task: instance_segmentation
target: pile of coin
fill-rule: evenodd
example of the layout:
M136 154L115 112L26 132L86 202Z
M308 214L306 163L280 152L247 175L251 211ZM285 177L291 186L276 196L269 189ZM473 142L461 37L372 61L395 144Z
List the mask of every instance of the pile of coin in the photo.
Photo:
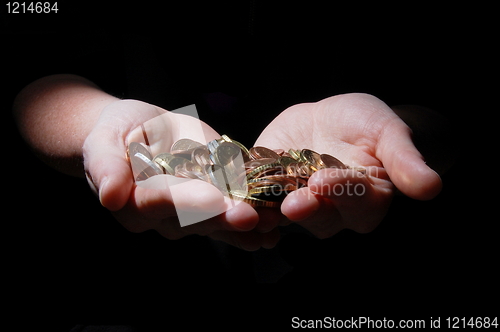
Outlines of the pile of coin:
M219 139L213 140L206 145L186 138L176 141L172 146L170 152L164 152L153 156L148 146L141 143L133 142L129 144L127 153L133 172L135 181L142 181L159 174L167 174L179 177L203 180L212 184L232 199L244 201L254 206L276 207L280 205L285 196L296 189L306 186L310 176L319 169L328 168L349 168L338 159L328 154L320 154L314 151L307 149L272 150L264 147L253 147L248 149L239 142L224 135Z

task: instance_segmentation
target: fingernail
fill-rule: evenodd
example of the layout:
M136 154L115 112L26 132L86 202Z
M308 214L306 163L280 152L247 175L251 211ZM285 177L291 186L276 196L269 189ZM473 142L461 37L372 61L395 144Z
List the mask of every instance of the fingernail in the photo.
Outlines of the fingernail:
M98 190L98 195L100 203L105 207L106 207L104 203L103 204L102 194L105 189L108 182L108 178L104 178L101 182L101 184Z

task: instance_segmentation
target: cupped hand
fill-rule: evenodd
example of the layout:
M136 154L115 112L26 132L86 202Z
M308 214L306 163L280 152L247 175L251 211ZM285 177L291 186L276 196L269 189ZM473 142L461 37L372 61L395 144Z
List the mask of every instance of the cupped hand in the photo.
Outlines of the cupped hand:
M288 218L289 222L296 222L320 238L329 237L346 228L361 232L369 232L377 226L386 214L396 188L404 194L415 199L425 200L430 199L437 195L441 189L441 180L438 174L426 165L422 156L413 144L409 127L384 103L375 97L365 94L348 94L331 97L318 102L295 105L285 110L270 123L257 139L255 145L276 149L311 149L320 153L330 154L353 168L349 169L322 169L313 174L308 181L308 186L290 193L282 203L281 212ZM355 167L365 168L366 174L359 172Z
M172 143L181 138L188 138L205 144L210 141L220 137L212 128L194 117L170 112L155 106L135 100L121 100L108 105L101 113L97 123L85 141L83 148L85 171L90 185L98 195L102 205L112 211L116 219L130 231L137 232L153 229L168 239L177 239L190 234L206 235L244 249L249 250L274 246L280 237L277 229L265 229L265 224L259 224L259 213L245 202L235 202L228 199L217 189L210 184L199 180L182 181L170 175L156 175L136 186L132 173L126 154L128 142L141 142L147 140L153 154L168 152ZM179 213L197 217L203 220L184 227L179 225Z

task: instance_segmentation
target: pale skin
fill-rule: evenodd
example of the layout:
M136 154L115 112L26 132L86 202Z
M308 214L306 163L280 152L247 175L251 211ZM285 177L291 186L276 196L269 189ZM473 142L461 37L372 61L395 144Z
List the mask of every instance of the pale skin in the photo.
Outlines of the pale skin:
M309 179L308 186L289 194L283 202L280 209L254 208L243 202L217 216L190 226L180 227L169 191L142 188L135 185L126 156L126 143L137 127L149 120L168 111L138 100L120 100L104 92L91 82L81 77L72 75L54 75L33 82L20 92L14 103L14 114L21 133L40 158L59 171L75 176L86 176L102 205L110 210L118 221L131 232L138 232L153 229L168 239L178 239L191 234L197 234L226 242L245 250L255 250L262 247L271 249L279 240L279 227L297 223L319 238L328 238L346 228L359 232L368 232L374 229L384 217L396 190L414 199L427 200L437 196L442 186L440 176L428 166L412 141L410 128L392 109L376 97L365 94L350 94L334 96L314 103L301 104L290 107L277 116L258 137L255 145L271 148L306 148L335 156L348 165L366 169L366 176L355 170L326 169L318 171ZM194 209L225 209L227 202L215 187L201 181L193 181L182 199ZM186 137L205 142L221 136L201 121L203 133L200 137L198 120L177 114L171 113L169 119L173 126L183 130L167 133L165 139L172 141Z

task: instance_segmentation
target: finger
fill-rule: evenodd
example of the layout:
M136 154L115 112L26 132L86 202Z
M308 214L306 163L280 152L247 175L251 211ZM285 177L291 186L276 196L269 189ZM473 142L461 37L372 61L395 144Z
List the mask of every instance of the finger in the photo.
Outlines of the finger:
M227 209L226 211L211 218L188 226L182 227L182 233L189 234L208 235L216 231L222 231L245 232L253 230L259 221L259 217L256 211L249 205L243 202Z
M365 188L371 185L367 177L352 169L324 169L314 173L308 181L308 187L301 188L289 194L285 199L281 208L282 212L292 221L302 221L316 212L321 207L322 201L318 195L338 201L338 205L342 203L342 198L348 198L352 196L359 196L359 194L364 194ZM381 180L377 179L381 184Z
M234 201L225 196L221 191L211 184L200 180L188 179L184 179L166 175L160 175L149 179L157 182L161 180L168 180L161 192L161 198L156 205L160 207L165 204L173 205L182 226L192 224L194 229L205 227L210 230L228 230L247 231L253 229L258 222L259 217L256 211L249 205L241 201ZM156 194L153 192L152 200Z
M227 210L224 214L220 215L221 220L225 229L231 230L244 231L249 231L255 228L259 221L259 216L257 212L249 204L242 202L238 202L235 206Z
M415 199L426 200L434 198L441 190L442 184L440 176L433 170L427 166L422 156L414 145L411 136L411 131L400 119L385 127L377 147L377 158L381 160L395 186L403 193L408 196Z
M315 213L296 223L298 224L310 232L319 239L326 239L336 234L346 228L342 221L342 217L332 201L327 198L318 195L319 207L315 212Z
M309 180L308 185L311 191L314 192L331 201L337 211L341 222L344 227L363 233L372 231L384 217L389 207L393 193L393 186L390 181L380 178L372 176L367 176L360 172L350 169L325 169L315 173Z
M300 225L319 238L327 238L337 233L344 228L340 221L340 216L332 201L316 193L313 193L309 188L305 187L297 190L288 195L283 202L281 207L282 213L290 219Z
M302 188L288 195L282 205L282 211L289 219L293 220L320 238L328 238L346 227L362 233L371 231L381 221L389 206L392 194L392 184L383 178L367 177L354 170L336 169L325 169L317 172L309 179L307 188Z
M158 175L139 183L133 190L127 205L115 214L117 218L128 230L141 231L154 228L167 238L178 238L190 234L206 235L218 230L245 231L251 230L257 225L259 217L256 211L250 206L243 202L235 202L227 198L214 186L201 180L185 179L178 178L168 175Z
M151 229L158 229L161 221L175 217L177 227L180 227L179 222L179 216L192 219L195 214L199 221L204 220L223 212L225 204L223 196L216 188L209 184L202 181L196 180L181 182L169 186L169 177L174 181L178 181L182 180L169 175L157 175L139 183L139 186L133 186L126 205L114 213L115 217L125 227L130 231L139 232ZM181 207L186 210L186 214L179 213Z
M317 196L317 195L310 191L310 189L306 187L303 187L292 192L288 194L281 205L281 211L289 220L297 222L305 219L317 211L320 207L320 201Z

